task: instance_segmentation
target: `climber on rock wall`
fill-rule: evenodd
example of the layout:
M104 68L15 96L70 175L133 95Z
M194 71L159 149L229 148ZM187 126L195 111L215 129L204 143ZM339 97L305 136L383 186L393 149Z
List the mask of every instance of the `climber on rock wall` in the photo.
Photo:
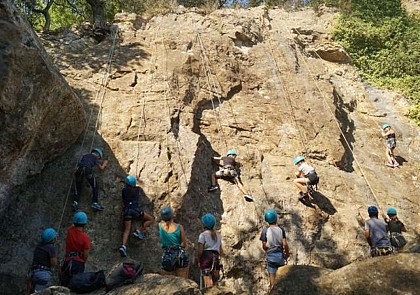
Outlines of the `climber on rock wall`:
M397 167L400 165L399 164L396 160L394 154L394 150L396 146L396 137L395 132L390 125L386 123L381 126L382 135L386 140L386 157L388 162L385 163L386 166L391 167Z
M217 183L217 179L225 177L234 181L237 186L244 196L247 201L253 201L252 196L246 192L244 187L240 178L240 167L242 167L242 163L236 162L236 158L239 154L234 150L232 149L227 152L227 156L223 157L215 157L211 158L215 161L218 161L220 167L222 168L218 171L212 173L211 180L211 185L208 189L209 193L215 191L219 189L219 187ZM222 161L222 165L220 165L220 161Z
M299 195L300 193L299 201L309 197L311 192L310 191L312 186L316 186L319 182L319 178L314 168L305 162L305 158L303 156L299 156L294 159L294 165L299 169L296 173L296 178L293 182L300 190Z
M89 183L92 188L92 201L91 208L98 211L102 211L104 209L102 205L98 202L98 198L99 192L97 181L93 171L94 166L98 166L100 170L104 171L108 164L107 160L102 161L103 153L100 148L95 148L88 154L84 155L77 165L77 169L74 174L75 178L76 189L72 205L72 207L75 211L79 210L79 205L83 180L86 179Z
M140 227L133 232L133 235L140 240L143 240L145 237L145 233L154 221L154 217L151 215L143 211L143 209L139 207L140 196L146 196L142 188L136 185L136 178L130 175L125 178L125 182L126 184L122 190L122 198L123 204L122 215L124 222L124 228L121 247L120 245L119 250L122 257L127 257L127 250L126 246L128 241L129 236L133 219L137 219L141 220L142 224Z

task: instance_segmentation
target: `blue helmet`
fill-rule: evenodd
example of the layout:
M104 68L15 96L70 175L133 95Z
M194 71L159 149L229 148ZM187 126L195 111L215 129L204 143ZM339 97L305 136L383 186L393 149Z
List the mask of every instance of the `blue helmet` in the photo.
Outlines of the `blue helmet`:
M125 183L130 186L135 187L136 185L136 178L133 176L130 175L125 178Z
M381 128L384 130L385 129L388 127L391 127L390 124L386 123L384 124L383 124Z
M271 209L267 210L266 210L264 215L265 221L269 223L273 223L277 221L277 212L275 210Z
M216 223L216 219L215 216L209 213L208 213L203 216L202 216L201 220L204 226L208 229L213 229Z
M41 237L42 243L46 244L50 242L55 238L57 237L57 232L52 228L46 228L42 233Z
M378 213L378 209L377 207L372 205L373 206L369 206L368 209L368 213L371 214L376 214Z
M93 148L91 152L95 152L99 154L100 160L103 156L103 151L99 148L95 147L97 148Z
M83 224L81 225L87 224L88 219L86 213L80 211L80 212L75 213L75 215L73 217L73 223L76 224Z
M238 156L237 155L239 154L235 151L237 150L232 149L227 152L227 156L232 155Z
M161 216L162 220L167 221L171 220L173 218L174 214L173 209L171 207L165 206L160 211Z
M391 209L390 207L387 211L387 215L397 215L397 210L396 209L391 207Z
M299 156L295 158L294 161L294 165L296 165L300 162L305 160L306 159L302 156Z

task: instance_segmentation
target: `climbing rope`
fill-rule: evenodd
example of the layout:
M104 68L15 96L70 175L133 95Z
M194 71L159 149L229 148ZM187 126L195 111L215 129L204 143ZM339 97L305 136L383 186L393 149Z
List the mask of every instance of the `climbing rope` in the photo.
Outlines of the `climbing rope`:
M106 71L103 76L100 84L95 96L94 102L96 102L99 97L101 93L103 93L101 99L100 108L98 112L95 125L95 129L93 135L90 150L92 150L96 131L98 126L99 118L106 90L105 92L104 89L108 83L110 74L112 61L114 53L116 41L118 33L118 26L115 31L111 48L107 58L107 64ZM59 232L61 228L63 220L66 207L67 207L68 199L70 195L73 184L74 179L74 175L72 175L71 181L67 191L63 206L61 212L59 221L57 229L57 232ZM92 118L93 118L94 106L92 106L89 115L82 141L79 151L78 155L82 155L83 151ZM77 169L78 161L79 163L81 157L79 157L75 164L75 169Z

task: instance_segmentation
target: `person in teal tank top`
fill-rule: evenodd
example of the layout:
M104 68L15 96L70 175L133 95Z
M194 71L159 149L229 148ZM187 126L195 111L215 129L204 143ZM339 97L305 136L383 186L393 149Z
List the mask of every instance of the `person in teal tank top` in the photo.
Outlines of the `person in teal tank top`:
M163 251L161 262L161 275L173 275L188 278L189 264L189 258L187 253L184 248L185 248L187 244L183 226L174 222L174 213L171 207L163 207L160 211L162 220L159 224L159 229L160 241Z

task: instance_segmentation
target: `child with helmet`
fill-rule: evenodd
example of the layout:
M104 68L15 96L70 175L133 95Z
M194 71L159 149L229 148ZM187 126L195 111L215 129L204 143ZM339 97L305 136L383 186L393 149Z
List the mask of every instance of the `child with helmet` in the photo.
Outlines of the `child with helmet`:
M52 228L46 228L42 233L41 238L41 242L36 247L34 251L32 264L28 276L29 281L28 288L29 294L32 294L34 292L39 292L44 289L48 288L51 284L52 278L52 271L57 265L57 259L56 250L54 246L57 240L57 232Z
M136 185L137 179L133 176L130 175L125 178L125 184L126 184L122 190L122 198L123 204L122 215L124 222L124 228L122 240L122 244L119 248L119 251L122 257L127 257L127 244L130 232L133 219L139 219L144 223L140 227L133 232L133 235L140 240L143 240L145 237L145 232L152 224L154 220L153 216L143 211L143 210L139 205L140 200L140 196L146 196L142 188Z
M98 211L102 211L104 208L98 201L99 190L96 178L93 172L93 169L96 165L102 172L106 168L108 164L108 160L102 160L103 154L102 150L99 148L93 148L90 154L85 154L79 162L75 174L75 184L76 190L73 201L72 207L75 211L79 210L79 205L83 180L86 179L90 185L92 189L92 201L91 208Z
M208 213L202 216L201 220L204 230L204 231L200 233L198 240L198 247L197 254L200 268L204 283L205 288L213 286L215 282L219 279L221 266L220 261L220 257L222 253L222 243L220 234L214 229L216 223L216 219L214 215Z
M386 140L386 157L388 161L388 162L385 163L386 166L391 167L397 167L400 165L399 164L396 160L394 154L394 150L396 146L396 137L395 132L390 125L390 124L386 123L381 126L382 134L382 135Z
M294 159L294 165L299 169L296 173L296 177L293 182L300 190L299 194L300 194L299 200L303 200L303 199L308 197L310 193L308 189L312 186L318 184L319 178L314 168L308 164L303 156L299 156Z
M163 207L160 211L160 213L162 220L159 224L159 229L160 243L163 249L163 252L161 260L161 269L160 273L163 275L173 275L185 278L188 278L189 266L189 258L185 248L187 244L185 233L183 226L174 222L174 213L171 207Z
M285 265L288 258L290 254L289 251L288 243L287 243L285 230L276 223L278 218L276 210L271 209L265 211L264 218L269 225L268 227L264 227L260 237L260 239L262 242L262 249L266 252L267 258L267 265L269 276L270 289L273 288L278 268Z
M91 242L89 236L85 233L84 229L88 221L88 218L85 212L78 211L74 214L73 219L73 225L68 228L66 238L66 246L64 262L61 268L61 283L63 286L67 286L72 276L78 273L81 273L85 271L85 264L88 258L91 246Z
M402 236L402 232L406 232L406 229L404 224L399 219L397 215L397 211L396 209L391 207L392 208L388 208L387 213L387 218L385 218L385 221L388 225L388 229L390 234L390 238L391 244L396 250L398 250L405 246L407 242L403 235Z
M217 183L217 179L225 177L233 180L237 186L244 196L247 201L252 201L252 197L247 193L244 187L240 178L240 167L242 167L242 163L236 162L236 158L239 154L234 150L232 149L227 152L227 156L223 157L213 157L212 159L219 162L222 161L221 169L219 171L212 173L211 180L211 185L208 189L208 192L218 191L219 187Z

